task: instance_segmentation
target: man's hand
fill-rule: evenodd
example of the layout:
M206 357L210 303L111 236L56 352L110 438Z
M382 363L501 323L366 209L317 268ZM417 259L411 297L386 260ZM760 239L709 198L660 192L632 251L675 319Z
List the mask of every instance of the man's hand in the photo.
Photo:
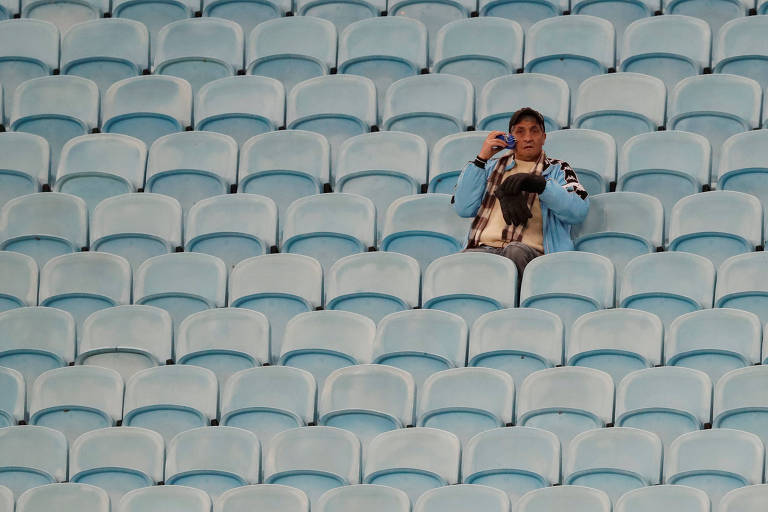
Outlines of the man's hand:
M499 135L506 135L506 132L496 130L489 133L484 142L478 156L484 160L488 160L497 153L507 148L505 144L502 140L495 138Z
M543 192L546 186L546 179L539 175L526 173L518 173L508 177L499 185L498 190L502 195L514 195L522 192L526 192L539 194Z

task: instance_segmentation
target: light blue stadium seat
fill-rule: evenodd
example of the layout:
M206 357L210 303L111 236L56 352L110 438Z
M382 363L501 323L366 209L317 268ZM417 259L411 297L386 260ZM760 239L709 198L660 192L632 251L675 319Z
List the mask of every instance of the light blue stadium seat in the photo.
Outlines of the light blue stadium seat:
M297 199L287 209L282 226L282 240L280 246L281 252L307 255L316 258L327 272L336 261L347 255L365 252L375 244L375 231L376 213L374 203L369 199L361 195L346 193L334 193L332 194L318 194Z
M636 489L626 493L616 501L613 512L652 512L667 508L681 512L710 512L710 500L705 492L691 487L676 485L657 485Z
M464 445L476 434L496 428L512 424L515 396L515 387L511 376L503 371L489 368L455 368L435 373L428 377L419 391L419 402L417 412L417 425L445 430L455 434Z
M659 316L667 329L675 318L686 313L712 307L715 281L715 267L708 259L694 254L678 252L648 254L636 257L625 266L618 303L618 307L644 310Z
M387 2L383 0L357 0L350 2L335 0L295 0L295 11L298 16L315 17L324 19L333 23L340 35L346 27L355 22L370 18L377 17L386 12Z
M120 133L133 136L143 141L149 149L155 140L164 135L183 131L192 123L192 90L189 83L176 77L155 75L136 77L122 80L112 85L104 95L102 104L101 131L107 133ZM151 5L150 2L137 5Z
M134 304L143 304L160 307L170 313L173 320L174 333L176 332L182 320L191 314L208 309L224 307L227 287L227 268L223 261L216 257L200 253L174 253L154 257L147 260L136 271L134 278L133 300Z
M253 433L242 429L225 426L221 427L200 427L180 433L168 444L165 471L165 484L193 487L206 491L214 500L227 490L245 485L258 483L261 457L259 441Z
M580 84L589 77L605 73L614 66L615 44L615 31L611 22L604 19L586 15L560 16L544 19L538 22L527 31L525 58L525 71L553 75L564 79L569 87L571 95L571 112L575 110L576 93Z
M38 291L38 270L37 265L32 257L19 253L8 251L0 251L0 312L20 307L37 305Z
M228 378L238 371L269 363L269 323L264 315L255 311L238 308L217 308L199 312L189 316L182 322L176 335L175 352L177 364L186 364L204 367L213 371L218 377L221 389Z
M302 427L314 422L315 414L316 388L313 376L305 370L283 366L264 366L241 371L235 374L225 383L221 397L221 424L248 430L256 434L264 450L277 433L297 427Z
M685 433L703 429L711 423L712 383L705 373L697 370L681 367L666 366L662 367L638 370L629 374L617 384L615 412L615 426L620 427L632 427L653 432L661 438L666 452L674 439Z
M5 512L13 512L15 506L13 492L9 488L4 486L0 486L0 510L3 510Z
M384 432L413 426L414 420L415 385L412 377L407 371L385 365L371 364L362 364L339 369L332 372L328 377L318 401L318 424L341 428L352 432L360 439L364 452L373 438Z
M616 37L616 48L617 60L621 53L624 34L626 30L634 21L651 17L657 13L661 13L662 5L662 0L613 0L609 1L589 0L574 0L571 4L571 14L578 15L590 15L609 20L614 26Z
M67 141L77 136L89 133L98 126L99 104L99 93L97 85L92 81L74 76L45 76L28 80L17 87L14 96L10 124L10 131L32 133L43 137L49 142L51 153L51 169L57 169L61 149Z
M419 20L399 16L379 17L360 20L350 25L340 34L338 56L338 73L358 75L367 77L374 81L377 92L377 102L379 115L383 114L384 96L389 86L399 79L420 74L422 70L427 68L427 29Z
M428 151L426 141L418 135L402 132L379 132L355 136L344 142L339 150L332 178L334 191L359 194L372 200L377 212L377 230L380 234L388 207L398 198L419 193L423 184L427 182L427 169Z
M314 376L319 392L322 392L324 381L335 369L371 362L373 344L376 333L376 324L368 318L358 314L345 311L316 311L298 314L290 320L286 326L278 364L307 370Z
M519 387L515 425L541 428L553 432L559 437L564 453L572 439L581 432L605 426L613 421L614 384L610 375L602 371L584 367L562 367L542 370L530 374Z
M517 427L498 428L477 434L465 444L462 456L462 482L466 484L478 484L490 486L505 491L511 502L513 509L520 497L530 490L551 486L560 483L561 450L559 440L555 434L541 429L515 426ZM515 457L510 457L509 453L514 453Z
M315 504L320 496L326 491L338 487L360 483L361 452L360 443L354 434L345 430L326 426L296 428L279 433L272 440L266 450L263 472L263 482L267 484L282 484L300 489L306 493L311 503Z
M765 266L768 261L768 254L761 252L756 252L732 257L723 264L719 270L718 281L715 295L716 299L715 306L719 308L734 308L749 311L758 315L761 324L768 324L768 283L766 279Z
M414 378L418 390L429 375L442 370L465 366L468 328L462 318L454 314L436 310L413 310L389 314L380 321L374 342L373 363L394 366L408 371Z
M754 434L732 429L718 428L683 434L674 441L665 456L664 467L664 481L668 484L678 484L697 488L706 491L714 505L713 511L718 512L720 499L728 492L737 488L762 483L764 467L765 449L759 437Z
M629 309L608 309L585 314L574 322L566 347L566 361L569 366L581 366L599 369L611 375L617 387L623 378L632 371L662 365L663 326L661 321L656 315L644 311Z
M135 271L148 258L172 252L181 245L182 231L182 209L178 201L172 197L160 194L142 193L140 194L123 194L108 198L100 202L91 215L90 235L91 239L91 250L119 255L125 258Z
M754 485L736 489L727 493L721 500L719 509L723 512L758 512L764 505L766 498L768 498L768 485Z
M605 491L614 503L620 496L631 490L660 483L662 463L662 442L656 434L644 430L622 427L606 429L596 429L581 433L572 440L568 449L564 456L563 485L582 485Z
M337 33L331 21L310 16L295 16L270 20L259 24L249 33L246 44L246 54L245 61L247 73L251 75L260 75L279 80L284 86L286 93L290 93L295 85L307 79L327 75L336 66L337 48Z
M682 131L664 131L653 133L644 133L631 138L619 153L617 191L637 192L653 196L661 201L664 211L665 238L668 231L670 215L675 204L683 197L697 193L710 182L710 145L707 139L701 135Z
M52 74L54 70L58 69L59 41L58 29L51 23L45 21L33 19L15 19L0 22L0 83L3 91L4 103L0 107L0 111L4 111L4 117L0 120L0 124L7 124L11 116L15 89L22 83L27 80ZM20 2L13 2L17 11ZM0 6L0 11L5 10Z
M0 484L10 489L17 498L25 491L31 488L47 484L65 481L67 476L67 440L61 432L45 427L25 425L26 426L11 426L0 429L0 450L3 454L0 464Z
M583 252L570 251L566 252L553 253L537 258L527 265L523 276L520 294L520 307L530 307L547 310L557 314L563 322L566 339L573 323L582 314L611 307L614 305L615 272L613 264L607 257Z
M284 330L288 321L297 314L314 310L322 305L323 272L318 260L305 256L296 254L271 254L247 259L238 264L231 272L228 303L230 307L251 309L264 313L270 321L271 341L271 360L274 364L280 356Z
M361 510L372 512L411 512L409 497L403 491L390 487L378 485L361 484L359 485L339 487L328 491L322 495L315 505L315 510L319 512L353 512Z
M480 512L508 512L510 505L510 500L503 491L486 486L466 484L448 486L429 490L422 495L414 505L414 512L456 512L465 510L469 507Z
M664 16L658 16L638 19L626 28L620 48L619 71L632 72L655 76L663 81L669 94L680 79L701 74L710 64L711 31L706 21L689 16L669 14Z
M267 77L245 76L238 76L218 79L203 86L198 92L195 99L195 129L216 132L231 136L241 145L253 136L278 129L284 125L284 114L285 94L282 84L276 80Z
M26 389L23 375L12 368L0 367L0 389L2 392L0 395L0 427L5 427L15 425L25 420Z
M95 81L103 95L112 84L123 79L138 76L150 69L149 60L149 33L143 24L133 20L115 18L91 20L78 24L63 34L61 44L61 74L79 76Z
M226 194L207 198L200 201L191 208L185 223L185 250L189 252L199 252L213 255L222 259L230 270L239 262L250 257L268 253L277 246L277 233L278 213L276 203L268 197L252 194Z
M609 496L603 491L589 487L569 485L534 490L524 495L518 503L517 512L549 512L553 510L567 509L572 512L611 512L611 501Z
M611 182L615 182L616 176L616 144L614 138L610 135L601 131L585 129L570 129L566 130L558 130L548 133L545 148L547 155L556 158L566 159L570 166L574 169L581 184L591 196L610 191Z
M277 203L280 225L289 205L298 198L321 193L330 179L330 146L324 135L302 130L282 130L263 134L250 139L242 145L240 153L238 192L260 194L271 198ZM302 151L295 151L300 147Z
M377 323L387 314L417 307L419 303L420 281L420 269L417 261L410 257L402 254L382 252L373 252L352 255L341 258L331 267L326 278L325 291L325 309L350 311L365 315Z
M123 425L148 428L161 434L167 444L176 434L196 427L207 426L217 417L218 388L215 374L206 368L188 365L167 365L141 370L133 375L126 384L125 389Z
M569 10L569 2L564 0L479 0L479 12L480 16L485 17L491 16L505 18L513 20L520 24L522 28L526 31L534 24L543 19L558 16Z
M759 199L750 194L733 191L715 191L687 196L676 203L670 215L669 238L668 250L688 252L706 257L718 267L729 257L754 251L757 246L761 246L763 241L763 209Z
M100 488L85 484L69 483L60 483L58 484L49 484L31 489L19 497L16 506L16 512L43 512L54 509L63 512L110 512L110 499L106 492Z
M732 370L722 376L715 386L713 413L713 428L730 428L750 432L759 436L763 443L768 442L767 414L768 410L768 399L764 392L768 378L768 367L764 365L759 365Z
M701 370L708 374L715 385L719 378L731 370L760 363L761 345L761 324L759 318L751 312L734 309L716 308L689 313L679 317L670 325L666 335L665 358L667 366L682 366Z
M246 37L258 25L268 20L285 16L288 12L292 12L293 0L203 0L203 8L202 15L208 17L224 18L236 22L241 26L243 33Z
M423 427L408 429L400 429L380 434L369 445L363 468L363 483L385 485L405 491L413 504L426 491L438 487L455 484L459 482L460 441L454 434L438 429Z
M447 74L430 74L404 78L394 83L387 89L384 101L384 110L382 114L382 129L408 132L421 136L430 148L444 136L463 131L473 125L474 107L474 93L472 83L464 77Z
M151 430L128 426L117 428L106 428L90 431L80 436L71 446L69 461L69 481L94 485L103 489L109 494L111 502L116 504L125 493L135 489L155 485L163 480L164 456L164 443L161 435Z
M108 197L135 192L143 187L147 153L147 148L141 140L124 135L105 133L79 136L68 141L63 147L58 167L55 171L54 191L67 193L80 197L85 201L91 215L99 203Z
M33 134L8 132L0 134L0 151L3 155L3 163L0 167L0 208L9 200L24 195L39 192L42 185L49 182L49 147L47 142L44 138ZM0 74L2 65L0 62Z
M21 0L21 17L37 19L53 23L63 35L74 25L84 21L98 19L109 13L111 3L107 0L87 0L83 1L59 0L52 2L41 0Z
M270 511L281 512L309 512L309 500L304 492L297 488L274 484L261 484L238 487L225 492L217 500L215 512L247 512L253 510L254 506L266 512Z
M450 22L467 18L477 13L478 5L477 0L388 0L387 5L387 10L390 16L403 16L422 21L428 30L428 44L431 49L437 48L437 34L442 27ZM430 64L433 60L435 55L430 52Z
M446 194L453 194L459 176L463 168L477 152L490 131L476 131L474 132L464 132L446 136L437 141L432 148L429 160L429 181L428 192Z
M201 0L171 0L167 1L157 0L114 0L112 4L112 17L132 19L142 23L147 27L150 37L150 64L157 50L159 33L162 28L172 22L193 17L201 8Z
M60 255L78 252L87 245L87 208L85 202L76 196L60 193L36 193L15 198L6 203L0 211L0 250L19 252L33 257L40 269L51 259Z
M621 148L628 139L641 133L653 132L663 125L666 105L666 88L663 81L655 77L636 73L624 72L593 76L581 83L576 94L573 127L593 129L611 134L616 142L616 147Z
M156 486L133 490L126 494L116 506L113 512L209 512L212 506L211 499L205 491L184 486Z
M732 19L747 16L750 10L754 7L755 3L750 0L717 0L709 2L698 0L673 0L668 2L664 2L664 10L665 14L677 14L686 15L702 19L709 24L713 37L717 34L722 26L728 21ZM716 508L717 503L713 503L713 508Z
M123 393L123 382L118 372L110 369L92 366L75 366L49 370L39 376L30 390L29 424L49 427L62 432L70 444L82 434L95 429L114 426L122 417Z
M457 253L436 259L425 269L423 277L422 304L425 309L437 309L457 314L463 318L470 329L478 318L485 313L496 310L515 307L517 296L518 283L517 268L512 261L496 254L476 253Z
M682 80L669 92L671 98L667 118L667 129L687 131L704 135L710 142L712 149L712 162L719 162L720 148L723 142L732 135L760 127L761 86L752 79L735 75L714 74L688 77ZM726 0L715 0L724 4Z
M465 242L471 219L458 217L450 202L451 198L448 194L432 194L406 196L395 200L387 210L379 250L398 252L414 257L424 270L436 258L461 251Z
M75 323L73 317L67 312L53 308L37 307L15 308L0 314L0 365L17 370L24 376L27 388L31 389L33 383L38 376L49 369L63 367L74 361L75 347Z

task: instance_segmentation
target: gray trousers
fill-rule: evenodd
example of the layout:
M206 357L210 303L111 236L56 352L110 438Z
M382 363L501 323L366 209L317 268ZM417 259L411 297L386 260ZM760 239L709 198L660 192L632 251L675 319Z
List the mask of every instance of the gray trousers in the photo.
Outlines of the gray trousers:
M536 257L542 255L543 253L521 242L513 242L501 248L483 245L474 248L466 249L462 252L487 252L503 256L513 261L517 268L518 272L518 290L522 280L523 272L528 263Z

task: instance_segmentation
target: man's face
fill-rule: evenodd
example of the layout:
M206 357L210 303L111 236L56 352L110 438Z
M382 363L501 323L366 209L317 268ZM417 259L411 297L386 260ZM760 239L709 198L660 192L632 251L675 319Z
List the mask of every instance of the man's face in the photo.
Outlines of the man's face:
M511 134L517 139L515 151L517 158L527 161L532 161L538 158L542 150L547 135L533 118L525 117L512 127Z

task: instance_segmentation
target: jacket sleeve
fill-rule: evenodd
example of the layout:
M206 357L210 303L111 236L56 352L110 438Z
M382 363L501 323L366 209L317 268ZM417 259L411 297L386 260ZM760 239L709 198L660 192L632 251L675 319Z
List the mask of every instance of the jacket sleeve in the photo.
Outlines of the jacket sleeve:
M559 162L560 170L552 173L553 177L548 179L544 191L538 196L541 202L566 224L578 224L583 222L587 215L589 207L589 201L587 192L579 182L575 172L566 162Z
M462 217L474 217L477 213L482 203L489 173L488 169L492 168L493 163L489 162L484 169L478 167L471 162L468 162L459 176L452 201L455 210L458 215Z

